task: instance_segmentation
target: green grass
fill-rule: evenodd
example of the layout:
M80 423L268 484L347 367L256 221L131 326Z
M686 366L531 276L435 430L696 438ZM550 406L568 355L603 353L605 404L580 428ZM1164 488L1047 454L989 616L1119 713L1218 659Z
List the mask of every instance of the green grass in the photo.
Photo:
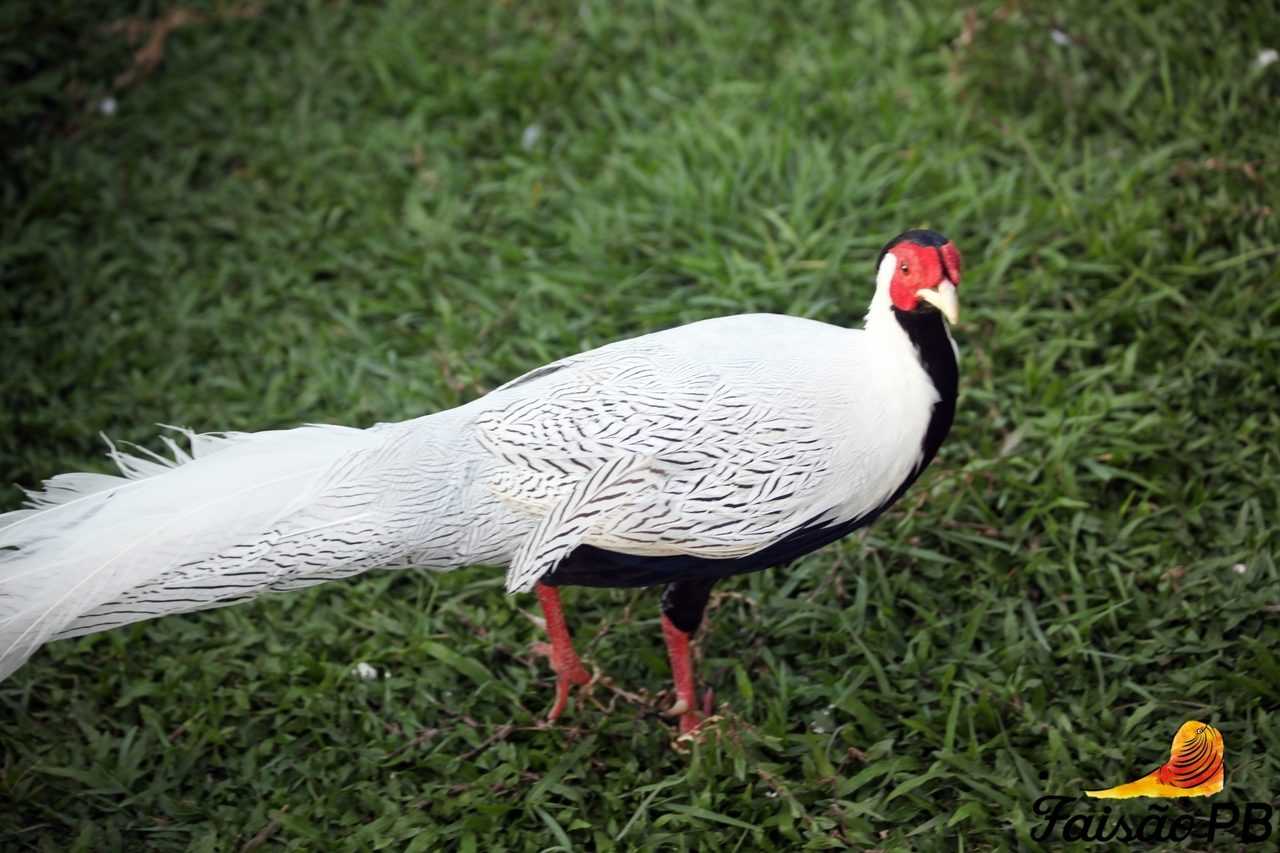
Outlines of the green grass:
M1209 719L1226 737L1229 800L1275 802L1280 794L1280 539L1278 219L1280 66L1254 67L1260 49L1280 47L1280 24L1264 4L980 3L966 11L872 3L317 3L264 3L258 15L193 22L171 33L156 71L117 92L114 116L95 108L131 55L109 21L163 10L102 4L0 5L2 216L0 223L0 481L30 485L61 470L106 469L98 433L147 443L161 422L212 430L397 420L456 405L537 364L612 340L724 313L770 309L853 325L869 300L874 252L909 226L944 230L964 251L962 400L954 430L933 468L868 534L781 569L724 583L700 640L699 677L714 687L725 719L692 751L674 751L654 593L567 592L580 649L627 694L603 688L551 730L538 723L553 696L548 667L530 656L532 599L504 597L498 570L386 574L51 645L0 687L0 834L9 849L496 849L725 848L1034 849L1035 798L1122 782L1156 766L1184 719ZM349 672L361 660L390 673L363 683ZM1174 806L1204 816L1205 801Z

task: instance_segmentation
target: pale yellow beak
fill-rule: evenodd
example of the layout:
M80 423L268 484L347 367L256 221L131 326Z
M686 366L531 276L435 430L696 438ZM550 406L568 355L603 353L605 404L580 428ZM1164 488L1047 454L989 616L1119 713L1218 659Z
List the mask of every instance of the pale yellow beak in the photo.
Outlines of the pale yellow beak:
M945 281L933 289L925 289L917 292L917 297L936 307L953 326L958 320L959 308L956 287L950 281Z

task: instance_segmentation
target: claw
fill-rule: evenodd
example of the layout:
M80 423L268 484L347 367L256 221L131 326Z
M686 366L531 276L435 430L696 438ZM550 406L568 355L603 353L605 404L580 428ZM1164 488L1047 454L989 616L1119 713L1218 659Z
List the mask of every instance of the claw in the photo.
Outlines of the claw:
M555 722L565 710L573 686L583 687L589 684L591 677L570 646L566 655L552 645L544 642L536 642L532 647L534 653L547 657L557 676L556 698L547 718L548 723Z
M690 712L681 715L679 723L679 730L681 736L695 732L699 727L703 721L696 713Z

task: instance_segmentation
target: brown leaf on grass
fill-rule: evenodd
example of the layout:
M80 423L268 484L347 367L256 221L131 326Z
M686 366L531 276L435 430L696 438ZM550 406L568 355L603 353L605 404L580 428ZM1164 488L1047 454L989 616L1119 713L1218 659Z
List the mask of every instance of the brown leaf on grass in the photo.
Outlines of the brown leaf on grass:
M139 45L134 51L132 67L118 75L113 82L112 91L119 91L138 83L153 71L164 58L166 41L173 32L184 25L220 19L246 20L257 16L262 10L262 3L231 3L219 5L214 13L210 14L180 7L169 7L157 18L122 18L107 24L104 28L106 32L122 34L131 45Z
M1180 592L1182 578L1187 574L1187 568L1183 565L1177 565L1161 574L1160 580L1169 584L1175 593Z
M515 726L510 724L506 724L498 727L495 732L486 739L483 743L458 757L458 762L464 762L474 757L485 750L490 746L499 741L504 740L515 730Z
M430 728L422 730L409 742L387 753L386 759L390 759L413 749L429 741L440 734L440 729L434 728Z
M264 845L271 834L281 823L285 814L289 809L289 805L284 803L276 812L266 825L241 848L241 853L249 853Z

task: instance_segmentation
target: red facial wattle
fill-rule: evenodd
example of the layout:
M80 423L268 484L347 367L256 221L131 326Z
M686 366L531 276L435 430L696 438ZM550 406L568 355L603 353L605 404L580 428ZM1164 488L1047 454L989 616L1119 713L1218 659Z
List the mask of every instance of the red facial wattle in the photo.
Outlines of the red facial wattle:
M903 311L913 311L918 307L920 300L917 294L922 290L928 290L936 288L945 281L950 281L954 286L959 286L962 264L960 255L953 243L948 242L939 248L904 242L893 247L891 251L897 262L890 288L890 295L893 305Z
M938 250L942 260L944 274L951 283L958 288L961 282L962 266L962 260L959 252L953 243L947 242Z

